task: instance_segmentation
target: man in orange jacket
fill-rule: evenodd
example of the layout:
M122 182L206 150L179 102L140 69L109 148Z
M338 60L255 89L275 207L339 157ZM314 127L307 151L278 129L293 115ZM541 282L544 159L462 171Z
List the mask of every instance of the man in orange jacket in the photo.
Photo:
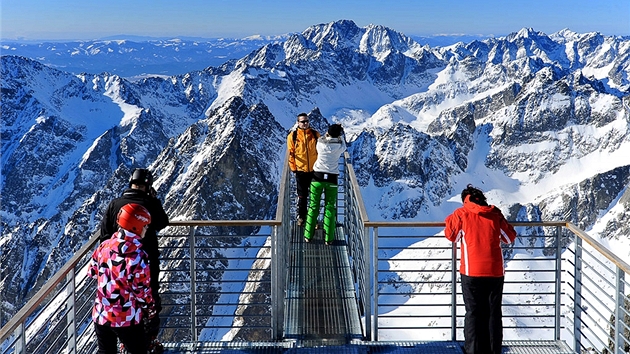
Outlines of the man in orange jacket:
M290 169L295 175L297 187L297 204L298 208L297 213L297 222L298 226L302 226L306 217L307 209L307 199L311 182L313 175L313 166L317 158L316 142L320 135L317 131L310 127L310 121L306 113L300 113L297 117L297 129L290 132L287 138L287 143L289 154L289 165Z
M462 291L466 311L464 324L465 348L466 354L500 354L502 349L502 314L501 305L505 271L503 255L501 244L510 244L516 239L516 232L513 226L508 223L501 212L497 207L488 204L482 191L469 184L461 193L463 205L446 218L445 237L452 242L461 242L461 251L460 268Z

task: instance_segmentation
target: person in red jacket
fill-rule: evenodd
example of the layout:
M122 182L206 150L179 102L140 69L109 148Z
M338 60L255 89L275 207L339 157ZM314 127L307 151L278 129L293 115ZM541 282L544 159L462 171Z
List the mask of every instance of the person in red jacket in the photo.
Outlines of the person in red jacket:
M486 198L482 191L469 184L461 193L463 205L446 218L445 237L454 243L461 242L461 251L460 268L462 291L466 311L464 329L465 343L464 347L466 354L501 354L503 337L502 314L501 306L505 271L503 254L501 244L510 244L516 239L516 232L513 226L508 223L499 209L492 205L488 205Z

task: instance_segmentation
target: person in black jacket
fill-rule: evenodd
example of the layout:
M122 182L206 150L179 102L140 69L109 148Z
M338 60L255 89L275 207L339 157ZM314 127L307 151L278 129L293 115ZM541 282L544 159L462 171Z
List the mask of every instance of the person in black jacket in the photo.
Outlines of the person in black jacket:
M156 192L152 185L153 181L153 177L151 173L148 169L141 169L139 168L134 170L130 178L129 184L129 188L124 191L121 197L115 199L110 202L103 216L100 226L100 241L102 242L110 238L119 229L116 221L119 210L125 205L131 203L139 204L147 209L151 216L151 221L145 236L142 241L142 249L148 254L150 273L151 274L150 283L154 300L156 304L156 310L158 314L151 321L148 326L148 334L152 340L151 349L156 349L149 352L159 352L164 349L157 339L160 321L159 316L161 309L161 300L159 294L159 255L157 232L165 228L169 222L167 214L164 210L161 202L156 196Z

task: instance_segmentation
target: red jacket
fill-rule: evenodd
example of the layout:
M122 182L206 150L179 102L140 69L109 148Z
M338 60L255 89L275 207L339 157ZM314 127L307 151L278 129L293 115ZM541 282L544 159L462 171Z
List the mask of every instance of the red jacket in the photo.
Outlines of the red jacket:
M499 209L494 206L482 206L471 202L468 195L463 205L446 218L445 237L452 242L457 242L461 240L461 250L460 273L468 276L479 277L500 277L505 275L504 262L501 243L510 244L516 239L516 232L514 227L507 222Z

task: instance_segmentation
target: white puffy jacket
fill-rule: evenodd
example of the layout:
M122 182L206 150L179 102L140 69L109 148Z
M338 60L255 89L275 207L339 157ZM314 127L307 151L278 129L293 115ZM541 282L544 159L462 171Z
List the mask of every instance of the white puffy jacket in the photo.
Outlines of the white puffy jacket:
M339 174L339 169L338 162L341 155L346 149L346 145L343 136L336 138L331 137L327 134L318 139L316 146L318 156L313 168L314 172L320 172L332 174Z

